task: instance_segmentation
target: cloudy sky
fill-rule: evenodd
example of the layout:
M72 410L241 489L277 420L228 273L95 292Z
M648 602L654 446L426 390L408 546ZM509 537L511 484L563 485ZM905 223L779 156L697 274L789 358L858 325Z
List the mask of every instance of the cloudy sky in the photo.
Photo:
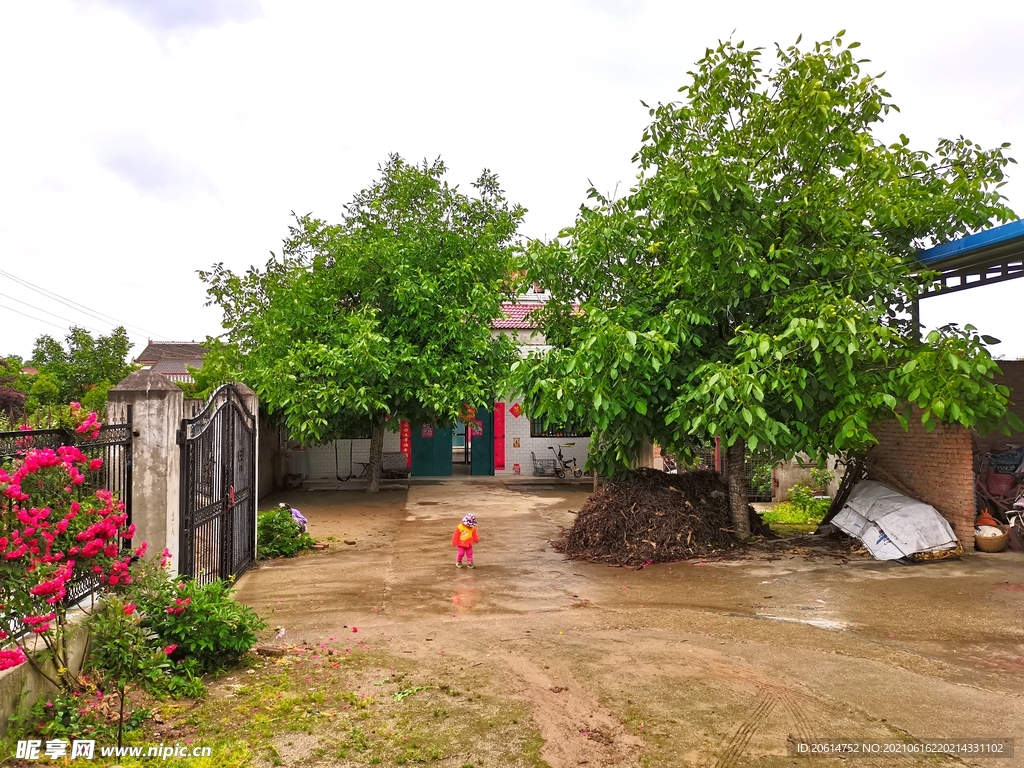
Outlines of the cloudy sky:
M219 312L204 306L205 290L194 272L221 260L236 271L263 262L285 236L291 210L336 218L346 200L369 183L390 151L412 160L442 156L454 181L467 185L485 166L499 173L510 198L529 208L524 234L549 237L571 222L591 180L602 191L628 186L636 173L630 162L648 117L640 101L669 101L705 48L730 35L756 45L822 39L845 27L903 110L885 125L886 138L904 132L921 148L962 133L987 146L1009 141L1022 162L1004 191L1019 213L1024 207L1024 4L978 0L955 13L913 2L631 2L627 0L480 2L315 2L311 0L5 0L0 5L0 351L27 356L40 332L62 337L70 321L106 333L116 321L128 325L138 354L148 338L184 340L219 334ZM1005 341L993 353L1024 356L1024 338L1016 312L1024 280L924 301L924 323L970 322Z

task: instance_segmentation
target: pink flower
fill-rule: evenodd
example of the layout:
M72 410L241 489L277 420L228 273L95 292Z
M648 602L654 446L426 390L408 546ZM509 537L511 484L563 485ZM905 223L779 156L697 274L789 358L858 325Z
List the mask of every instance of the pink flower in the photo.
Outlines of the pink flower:
M129 604L131 603L125 605L123 609L125 615L132 615L135 611L137 607L135 604Z
M171 644L164 648L164 653L169 656L177 649L178 645L176 644Z
M103 461L101 458L97 458L90 461L88 466L91 471L95 471L100 469L102 467Z
M23 663L27 660L21 648L17 648L12 650L0 650L0 671L15 667Z

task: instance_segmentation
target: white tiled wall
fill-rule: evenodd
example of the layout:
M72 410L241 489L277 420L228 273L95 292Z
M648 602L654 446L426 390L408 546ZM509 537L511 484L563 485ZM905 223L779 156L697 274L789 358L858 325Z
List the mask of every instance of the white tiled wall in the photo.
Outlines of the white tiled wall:
M357 462L368 462L370 439L346 440L333 441L322 445L310 447L304 450L307 478L311 480L324 479L335 479L336 472L343 478L348 477L350 473L350 449L351 447L352 474L358 477L362 469ZM383 452L396 452L400 450L399 433L385 430ZM335 444L337 444L337 471L335 456Z
M514 464L519 462L522 475L533 475L532 450L538 459L554 459L555 455L548 447L553 446L557 451L560 443L575 443L574 448L561 448L565 459L576 458L578 467L583 468L587 458L587 449L591 438L583 437L546 437L534 438L530 437L531 421L529 416L524 410L517 419L509 412L516 401L506 401L505 419L506 433L505 441L506 449L505 471L497 470L496 475L510 475L514 473ZM520 448L515 448L515 437L520 439Z
M505 442L505 470L496 470L495 475L514 475L514 464L520 464L521 475L533 476L532 450L539 459L549 460L556 458L548 446L558 448L560 443L575 443L575 447L561 449L566 460L576 456L578 467L583 468L587 458L587 450L590 439L586 437L551 437L531 438L530 433L530 418L524 411L517 419L509 412L515 401L506 401L505 418L506 433ZM322 480L335 479L336 471L343 479L350 474L349 458L351 445L352 474L358 476L362 469L358 463L368 461L370 439L351 440L339 440L322 445L310 447L301 452L305 458L292 456L291 465L297 469L304 465L306 475L309 480ZM396 452L400 450L400 442L398 432L385 431L383 452ZM337 470L335 462L335 442L337 446ZM515 438L519 438L520 446L515 448Z

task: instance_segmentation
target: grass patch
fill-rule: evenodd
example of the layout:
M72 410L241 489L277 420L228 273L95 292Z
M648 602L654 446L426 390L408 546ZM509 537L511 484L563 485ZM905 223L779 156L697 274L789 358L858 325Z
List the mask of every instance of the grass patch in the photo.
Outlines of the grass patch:
M817 498L810 488L798 484L791 489L789 501L781 502L762 514L762 518L769 523L775 531L781 533L780 526L817 526L827 513L831 504L831 500L827 498Z
M817 525L828 511L828 500L822 500L826 503L815 508L800 507L790 502L779 502L771 509L762 514L763 519L771 524L790 525Z
M771 528L775 533L784 538L797 535L814 533L818 526L816 523L808 524L798 524L770 523Z
M300 765L318 761L336 761L350 766L413 765L449 760L455 764L541 768L539 731L522 705L492 696L485 679L475 680L453 660L424 665L361 648L304 647L280 658L251 657L249 667L209 682L210 696L186 710L162 711L161 722L149 721L140 730L140 743L189 744L213 747L211 765L244 766L259 762L275 765ZM202 760L170 758L160 763L171 768L204 766ZM119 763L124 767L149 765L148 761L128 758ZM448 683L457 680L458 689Z

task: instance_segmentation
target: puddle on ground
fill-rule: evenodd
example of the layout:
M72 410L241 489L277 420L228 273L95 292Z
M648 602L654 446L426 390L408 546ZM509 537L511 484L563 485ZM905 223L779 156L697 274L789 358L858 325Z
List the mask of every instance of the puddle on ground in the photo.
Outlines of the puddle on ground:
M798 618L777 616L766 614L756 614L756 618L783 622L804 624L824 629L841 631L846 629L846 623L838 621L826 619L804 619Z

